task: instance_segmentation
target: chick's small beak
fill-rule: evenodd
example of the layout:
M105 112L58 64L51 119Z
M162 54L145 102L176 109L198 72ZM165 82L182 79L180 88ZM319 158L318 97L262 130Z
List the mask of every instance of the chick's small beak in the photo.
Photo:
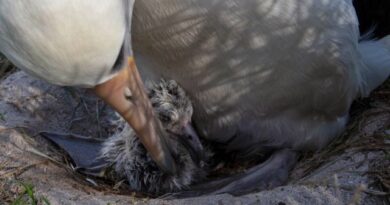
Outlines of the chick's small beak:
M179 140L187 149L192 159L193 160L197 163L199 163L204 157L204 150L203 146L200 141L200 139L193 126L191 122L184 124L183 128L183 132L182 136L179 136Z

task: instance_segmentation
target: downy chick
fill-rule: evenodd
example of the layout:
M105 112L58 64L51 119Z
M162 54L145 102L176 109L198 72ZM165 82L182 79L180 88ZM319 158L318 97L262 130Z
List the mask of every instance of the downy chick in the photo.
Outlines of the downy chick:
M196 134L191 125L191 118L193 111L191 102L182 88L174 81L166 81L162 80L159 84L155 84L149 92L149 97L159 119L169 135L168 139L171 146L175 149L177 154L176 159L178 166L178 172L175 176L163 172L151 158L131 127L126 122L122 131L111 137L106 140L101 151L101 157L112 166L108 174L114 176L118 179L126 179L133 190L154 193L161 193L178 191L183 189L196 182L198 182L205 178L206 174L206 168L202 160L193 160L196 153L191 153L191 147L198 146L198 150L203 154L203 160L211 156L211 151L200 148L197 144L202 146Z

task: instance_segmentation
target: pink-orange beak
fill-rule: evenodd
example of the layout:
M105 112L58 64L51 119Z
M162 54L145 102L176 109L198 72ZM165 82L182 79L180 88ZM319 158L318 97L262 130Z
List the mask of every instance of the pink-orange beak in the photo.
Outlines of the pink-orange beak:
M156 117L153 110L149 99L145 91L144 85L142 81L133 58L134 57L129 57L126 67L112 79L102 84L95 87L96 94L115 109L129 124L134 130L153 159L163 171L174 174L176 172L176 165L170 149L167 144L165 131L162 128L160 123Z

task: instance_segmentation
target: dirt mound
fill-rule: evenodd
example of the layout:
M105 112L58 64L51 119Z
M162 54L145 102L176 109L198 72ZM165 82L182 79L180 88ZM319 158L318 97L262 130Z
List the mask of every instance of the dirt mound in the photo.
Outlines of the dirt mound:
M169 201L157 199L153 199L123 190L116 186L104 185L98 181L75 173L65 160L62 153L36 134L42 131L72 133L103 138L113 133L116 128L115 123L116 115L105 105L86 90L53 86L29 76L19 71L8 76L0 82L0 204L13 202L17 200L36 201L42 204L193 204L339 204L371 204L388 203L389 198L390 134L390 86L389 82L367 99L355 103L352 114L352 118L347 131L327 148L319 153L305 154L294 170L288 185L270 190L238 197L228 195L210 196L195 198Z

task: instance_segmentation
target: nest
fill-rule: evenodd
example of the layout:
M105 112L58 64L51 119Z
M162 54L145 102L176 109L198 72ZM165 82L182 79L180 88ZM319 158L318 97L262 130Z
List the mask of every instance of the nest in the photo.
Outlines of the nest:
M13 74L15 69L4 58L0 58L0 67L6 67L7 71L3 72L1 80L4 81L10 77L21 85L9 82L7 92L14 92L11 94L4 92L0 104L0 115L5 111L9 112L0 119L0 126L2 130L0 140L0 150L7 150L0 154L0 191L0 201L13 202L21 195L26 197L27 189L23 185L26 181L35 185L35 190L40 193L35 196L36 200L44 202L46 196L52 203L59 197L58 193L76 193L81 196L90 193L101 200L109 202L102 195L128 203L134 200L142 200L155 197L144 193L132 192L128 190L125 182L114 183L79 174L72 169L72 164L67 156L42 140L36 134L36 130L31 130L20 127L34 127L55 130L67 130L87 135L93 134L101 137L111 134L117 130L110 122L109 108L83 90L55 87L28 77L24 74L19 72ZM369 98L357 100L351 110L351 119L346 131L326 148L317 153L308 153L302 156L299 163L293 171L288 186L268 192L262 196L260 192L254 195L265 201L272 201L272 197L279 196L278 200L283 200L284 195L298 199L302 192L295 195L291 193L295 190L302 190L298 187L303 186L307 189L311 187L327 187L344 190L349 188L350 196L346 202L351 202L355 195L375 196L384 201L388 200L390 183L390 140L389 136L390 120L390 79L373 93ZM376 153L374 158L368 164L368 169L359 175L370 178L367 187L359 189L359 184L351 187L326 183L309 184L307 180L313 178L318 171L334 161L341 155L353 155L353 153ZM226 162L212 173L211 177L218 177L244 171L259 162L231 163ZM13 150L12 145L9 140L14 139L4 129L10 130L24 136L29 148L20 148ZM22 87L32 83L32 89L23 93L15 92L18 86ZM29 100L19 101L20 105L15 105L19 98L26 97ZM9 153L15 157L7 159ZM83 198L85 203L92 199ZM64 187L55 187L56 183ZM43 180L47 176L51 180ZM15 120L12 116L20 117ZM319 193L325 191L320 188ZM61 109L60 113L55 109ZM65 184L71 184L70 188ZM39 90L38 94L33 92ZM38 119L43 120L41 124ZM97 109L87 109L92 107Z

